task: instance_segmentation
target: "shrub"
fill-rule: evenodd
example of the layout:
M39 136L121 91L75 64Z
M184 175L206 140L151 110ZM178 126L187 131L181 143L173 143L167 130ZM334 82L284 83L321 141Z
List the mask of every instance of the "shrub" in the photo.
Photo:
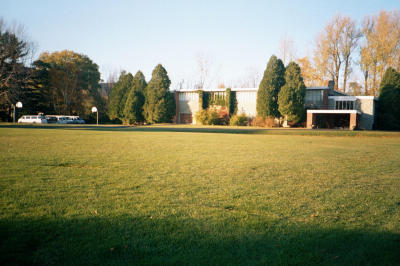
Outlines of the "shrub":
M233 115L230 120L230 125L233 126L247 126L249 124L249 120L247 116L245 114L242 114L238 115Z
M274 118L272 117L268 117L265 119L266 123L266 127L276 127L277 125Z
M213 108L217 111L218 116L218 120L217 125L229 125L230 118L229 113L229 111L227 107L226 107L217 106Z
M274 127L279 126L276 123L274 118L273 117L269 117L265 118L265 119L259 116L258 116L251 120L249 124L252 126L265 127Z
M265 127L266 126L266 122L265 119L259 116L258 116L254 118L250 121L250 125L253 126Z
M229 115L226 107L214 106L210 108L205 110L201 110L195 114L196 123L198 123L204 125L225 125L229 124Z

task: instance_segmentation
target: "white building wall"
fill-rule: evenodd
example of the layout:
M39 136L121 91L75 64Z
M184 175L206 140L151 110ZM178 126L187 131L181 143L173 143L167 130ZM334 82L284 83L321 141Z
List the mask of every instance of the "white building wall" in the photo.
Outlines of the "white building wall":
M179 115L182 114L191 114L193 123L195 123L195 117L194 119L195 114L199 111L199 96L198 92L182 92L180 93L179 94Z
M257 113L256 110L257 95L257 91L236 91L237 109L237 114L244 114L248 116L255 117Z
M357 105L356 103L357 109L361 112L360 123L360 128L369 130L373 129L374 120L375 116L375 100L373 96L356 96L357 100Z

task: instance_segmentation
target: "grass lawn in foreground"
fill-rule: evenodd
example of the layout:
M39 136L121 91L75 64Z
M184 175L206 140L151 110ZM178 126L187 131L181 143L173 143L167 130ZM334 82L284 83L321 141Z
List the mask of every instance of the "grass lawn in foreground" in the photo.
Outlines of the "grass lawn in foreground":
M209 128L172 126L129 128L125 127L65 126L26 126L0 125L0 209L0 264L102 264L106 265L123 264L326 264L400 264L400 133L372 132L287 130L268 130L213 127Z

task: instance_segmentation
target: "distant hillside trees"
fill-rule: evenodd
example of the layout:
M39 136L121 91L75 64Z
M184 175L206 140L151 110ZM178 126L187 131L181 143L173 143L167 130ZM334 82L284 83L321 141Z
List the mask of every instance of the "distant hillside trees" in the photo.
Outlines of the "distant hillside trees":
M145 91L145 95L144 114L145 118L148 123L154 123L171 122L172 119L175 113L175 101L173 95L169 89L171 82L165 69L160 63L155 68L152 73L152 77L147 86Z
M388 68L385 73L382 80L380 88L380 96L378 104L378 126L380 129L393 130L400 130L400 73L396 71L392 68Z
M281 117L278 108L278 94L281 88L285 83L285 68L283 62L274 55L269 59L269 61L262 80L259 86L259 89L257 95L257 106L256 104L257 115L265 119L267 117Z
M281 89L278 95L279 112L289 121L298 122L304 115L305 110L304 107L304 99L306 92L306 87L303 81L300 68L295 62L290 62L286 69L285 74L285 85Z
M142 72L139 70L133 78L132 83L130 89L126 93L127 97L123 113L123 119L124 123L129 124L135 124L144 122L143 107L145 101L145 97L144 95L147 84L144 76Z

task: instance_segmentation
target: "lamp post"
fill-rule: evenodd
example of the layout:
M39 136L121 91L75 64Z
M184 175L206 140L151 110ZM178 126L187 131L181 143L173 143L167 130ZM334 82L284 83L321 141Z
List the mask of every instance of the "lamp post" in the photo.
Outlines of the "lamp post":
M97 126L98 124L98 112L97 107L92 107L91 112L92 110L92 113L96 112L97 116Z
M17 103L13 105L13 123L17 122L15 121L16 113L16 108L22 108L23 106L22 102L17 102Z

